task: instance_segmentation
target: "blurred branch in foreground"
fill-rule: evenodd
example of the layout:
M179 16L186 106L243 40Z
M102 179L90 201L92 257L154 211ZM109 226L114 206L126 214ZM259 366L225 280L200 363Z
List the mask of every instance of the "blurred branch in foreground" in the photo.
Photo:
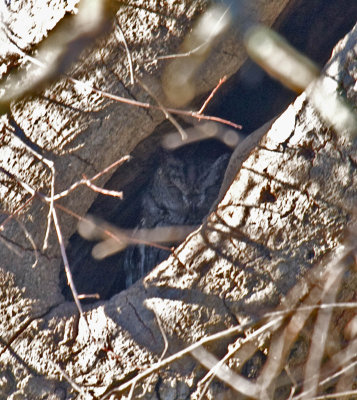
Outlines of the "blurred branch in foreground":
M271 76L278 80L284 85L298 93L303 92L306 88L308 96L327 124L335 129L341 134L348 133L357 136L357 117L356 113L348 102L343 97L338 89L338 83L333 78L329 78L328 74L323 70L321 78L318 67L308 58L296 50L282 37L279 34L268 28L258 24L251 27L246 33L244 39L247 51L250 57ZM332 65L331 62L328 67Z
M198 227L186 226L162 226L151 229L138 229L131 230L118 228L96 217L88 216L80 221L78 225L78 230L81 236L88 240L103 240L93 247L92 254L94 258L100 260L123 250L129 245L134 244L143 244L167 250L171 250L159 243L170 243L183 241L188 235L194 231Z
M2 9L1 16L1 23L9 41L13 44L24 61L30 61L28 66L26 62L15 70L11 71L0 83L0 115L9 112L10 102L21 98L28 94L32 94L39 91L45 86L65 72L78 57L83 49L84 49L102 34L106 32L110 27L110 20L114 13L113 6L109 0L81 0L75 15L66 15L41 43L36 50L36 55L29 60L29 55L19 47L17 45L6 31L6 13Z

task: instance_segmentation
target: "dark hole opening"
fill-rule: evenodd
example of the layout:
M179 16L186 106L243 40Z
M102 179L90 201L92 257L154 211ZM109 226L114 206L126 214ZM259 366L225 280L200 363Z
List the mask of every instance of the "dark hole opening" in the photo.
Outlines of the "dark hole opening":
M271 78L251 61L247 61L240 71L231 78L220 90L206 110L206 114L216 115L243 125L243 132L248 134L284 110L296 95L284 88ZM357 14L357 2L353 0L342 0L338 2L327 2L323 0L315 0L308 2L297 0L290 9L282 14L275 27L290 43L309 56L321 66L330 58L331 49L340 38L349 31L355 22ZM139 200L152 182L153 176L158 167L157 161L161 158L160 151L147 151L148 157L142 155L122 168L122 173L113 177L106 186L124 191L127 200L122 201L108 197L99 196L89 212L124 228L133 228L140 225L142 216L142 205ZM121 268L126 251L107 258L100 262L95 261L90 254L94 244L75 234L70 240L67 250L78 293L99 293L102 299L106 299L126 288L127 284L125 268ZM215 160L228 151L222 143L207 141L189 148L182 148L176 152L185 158L185 151L192 154L197 150L196 159L215 153ZM62 291L67 300L73 301L62 267L60 276ZM201 220L209 209L208 202L196 216ZM130 248L134 262L141 256L137 248ZM169 252L157 251L157 261L167 256ZM154 139L149 146L158 148ZM202 98L197 100L197 105L202 105ZM129 182L134 173L136 179Z
M105 186L110 189L123 190L125 199L122 200L100 195L89 210L90 214L100 217L117 227L139 229L166 226L198 226L208 213L218 194L231 151L227 146L216 140L207 140L184 146L170 153L158 147L146 161L147 150L151 145L146 146L147 142L140 145L138 150L134 152L133 161L128 163L123 170L119 170ZM133 245L120 252L99 261L93 258L91 252L97 242L91 242L84 239L77 233L71 237L67 250L71 270L78 293L87 295L98 293L101 299L107 299L130 286L170 255L170 251L150 246ZM62 267L60 275L62 292L67 300L72 300L72 294L66 282L66 276ZM120 186L121 178L126 175L128 167L137 172L136 179L124 186ZM178 243L165 243L165 247L177 246ZM150 234L146 239L150 241Z

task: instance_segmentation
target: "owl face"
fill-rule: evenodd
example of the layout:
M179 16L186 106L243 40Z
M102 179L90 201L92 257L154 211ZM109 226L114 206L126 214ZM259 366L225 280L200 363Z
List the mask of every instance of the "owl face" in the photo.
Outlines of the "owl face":
M151 193L153 199L166 216L169 223L178 224L199 224L208 212L219 191L219 186L229 159L229 154L222 155L214 161L207 159L197 157L189 160L180 158L171 153L165 158L165 162L158 168L154 176Z

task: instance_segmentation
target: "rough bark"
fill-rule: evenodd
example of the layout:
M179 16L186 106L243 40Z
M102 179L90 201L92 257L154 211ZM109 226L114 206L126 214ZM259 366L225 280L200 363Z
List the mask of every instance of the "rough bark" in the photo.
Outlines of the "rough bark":
M127 154L165 118L161 111L142 109L103 98L95 93L89 94L76 88L64 77L47 89L38 97L24 100L12 105L11 114L2 118L2 140L1 157L3 167L35 189L49 195L52 176L48 168L31 153L17 137L23 138L28 145L53 162L56 173L55 192L60 192L85 175L90 177L122 156ZM162 99L160 77L165 66L164 62L144 62L165 55L175 53L190 27L207 6L204 1L178 4L153 4L127 3L119 9L117 16L130 50L137 76L146 83L154 94ZM138 85L131 87L127 57L123 44L118 42L118 32L114 29L100 40L93 49L86 51L68 73L70 77L89 82L94 86L112 94L155 104L154 100ZM59 251L55 231L51 231L48 249L41 259L34 279L29 271L28 279L20 273L24 264L31 266L34 261L33 252L22 232L15 223L14 227L7 226L7 236L24 255L25 261L10 253L6 255L7 268L16 274L19 287L26 286L30 296L40 296L47 306L61 300L56 285L57 270L52 277L48 277L48 269L59 263ZM226 40L213 52L208 66L198 74L196 85L198 93L203 93L213 87L224 74L230 75L239 68L246 56L234 34ZM37 247L41 248L45 234L48 206L37 199L26 208L25 222ZM16 181L2 174L3 186L1 199L5 210L12 212L22 205L28 194ZM62 204L83 216L95 197L95 193L89 190L77 190L63 200ZM262 20L270 25L279 13L286 1L279 1L274 8L271 3L264 9ZM62 233L66 242L76 228L76 219L60 214ZM43 292L32 280L40 282L48 280L51 290ZM160 7L160 14L155 14L155 7ZM98 184L109 178L108 173ZM30 228L34 220L37 229ZM216 68L218 58L220 69Z
M169 343L168 355L209 334L254 319L276 306L309 269L341 244L348 225L353 221L353 207L356 196L356 143L350 137L337 133L321 119L306 95L302 94L260 139L257 147L246 152L246 158L238 163L240 168L220 203L201 228L145 279L109 301L98 303L85 310L91 334L72 303L63 303L58 284L59 253L54 232L47 252L40 251L36 268L31 268L35 255L23 232L15 222L5 225L4 241L21 252L21 259L5 246L1 252L1 341L12 344L2 356L3 396L40 399L50 395L59 399L71 398L76 391L62 377L56 365L81 387L80 397L100 396L131 378L156 361L164 348L164 340L158 324L159 319ZM64 189L85 174L90 176L128 152L164 119L159 111L138 110L90 95L81 97L64 79L44 92L43 96L13 105L11 117L3 117L3 141L1 158L5 168L36 190L47 191L50 185L50 173L6 127L10 127L14 120L28 141L39 146L43 155L56 163L56 192ZM161 54L163 41L167 45L163 53L173 53L193 20L202 11L203 3L189 2L182 8L161 8L161 17L153 18L150 12L128 5L119 13L120 23L126 35L135 61ZM112 93L148 100L148 96L137 88L130 88L125 61L119 61L113 32L98 45L104 49L88 52L69 74L78 78L86 77L89 70L95 85ZM193 397L204 370L193 358L187 356L163 369L155 376L145 398L156 398L158 392L163 399ZM339 44L325 73L337 81L344 96L356 107L356 29ZM198 86L203 91L214 85L222 74L234 72L243 59L236 42L226 40L214 59L225 57L213 73L212 67ZM24 211L22 219L39 249L44 236L48 207L36 198ZM2 200L13 213L28 195L14 180L4 174L2 184ZM68 196L62 203L83 216L95 195L87 189ZM160 73L160 67L141 64L140 75L152 85L151 89L159 96L162 90L149 77ZM138 23L147 23L143 32L151 32L158 24L164 40L148 42L147 36L138 37L135 28ZM75 221L62 214L60 220L65 241L74 232ZM229 340L219 340L208 348L218 356L224 354ZM135 396L143 390L143 381L136 385ZM223 389L218 382L213 390L219 391ZM273 13L265 19L273 20Z

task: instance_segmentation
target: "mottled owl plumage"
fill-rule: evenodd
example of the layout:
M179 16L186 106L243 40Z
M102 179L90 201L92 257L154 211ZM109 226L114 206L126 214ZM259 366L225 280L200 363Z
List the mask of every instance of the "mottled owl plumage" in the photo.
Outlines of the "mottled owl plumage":
M229 155L225 146L216 141L207 141L183 147L171 153L161 149L156 151L150 159L149 166L144 166L140 175L135 182L130 181L127 187L109 186L110 188L124 191L124 202L110 197L106 197L92 206L90 213L118 226L127 229L153 228L162 226L199 225L210 209L218 194L225 170L228 163ZM128 287L168 256L171 252L143 245L130 246L125 250L99 261L94 259L91 254L93 246L98 242L89 242L76 234L71 239L67 249L70 265L77 290L83 294L98 293L102 299L108 298ZM63 289L63 293L68 300L72 300L72 296L63 267L60 276ZM116 185L122 184L120 178ZM150 242L150 235L145 239ZM168 243L171 246L178 243Z
M215 159L206 156L202 157L199 152L193 150L187 154L182 152L168 153L163 153L162 160L145 192L143 193L141 203L142 214L140 223L137 228L154 228L158 226L183 225L199 225L207 214L218 193L221 181L229 158L229 154L224 154ZM124 265L127 287L143 276L169 255L168 251L149 246L137 245L126 250L124 257Z

